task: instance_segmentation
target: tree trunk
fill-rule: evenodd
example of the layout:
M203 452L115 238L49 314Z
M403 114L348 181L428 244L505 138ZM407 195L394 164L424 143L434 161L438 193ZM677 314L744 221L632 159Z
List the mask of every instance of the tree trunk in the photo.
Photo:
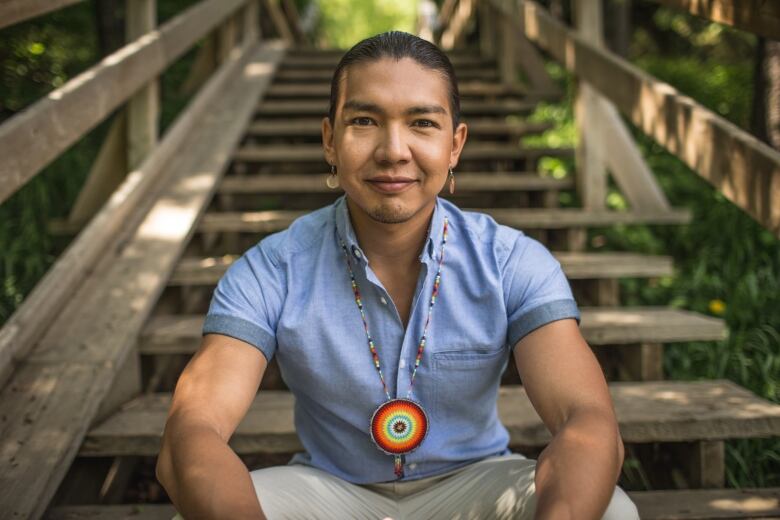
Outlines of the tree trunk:
M780 150L780 42L759 37L757 43L757 49L754 73L754 89L751 126L754 134L760 139L776 149Z

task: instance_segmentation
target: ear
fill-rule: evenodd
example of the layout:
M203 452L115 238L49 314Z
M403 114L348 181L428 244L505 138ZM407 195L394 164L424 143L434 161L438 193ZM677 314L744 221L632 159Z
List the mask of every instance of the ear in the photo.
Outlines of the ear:
M333 128L328 117L324 117L321 124L323 149L326 160L330 164L336 164L336 154L333 142L334 135Z
M468 132L466 123L461 122L455 130L453 137L452 150L450 160L450 164L452 168L456 167L458 163L459 157L466 142Z

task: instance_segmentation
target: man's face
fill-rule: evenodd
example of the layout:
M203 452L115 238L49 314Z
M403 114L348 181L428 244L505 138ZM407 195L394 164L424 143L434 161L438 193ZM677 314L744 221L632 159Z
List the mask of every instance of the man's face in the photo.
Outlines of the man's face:
M327 116L322 123L323 146L327 162L337 165L340 185L357 207L374 220L385 223L403 223L425 208L431 208L447 179L449 166L455 168L467 134L466 124L460 123L453 133L446 79L440 73L423 67L410 58L399 60L387 59L347 67L342 77L333 128Z

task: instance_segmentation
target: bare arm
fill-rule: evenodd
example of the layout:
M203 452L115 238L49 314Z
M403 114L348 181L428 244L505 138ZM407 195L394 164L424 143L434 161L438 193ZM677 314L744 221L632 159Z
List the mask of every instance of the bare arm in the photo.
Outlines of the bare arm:
M253 401L267 366L267 360L257 348L238 339L218 334L206 334L199 350L185 368L177 382L163 436L161 449L156 466L156 474L180 514L185 518L212 519L225 518L265 520L247 468L227 443Z
M601 519L608 506L622 467L624 451L610 394L598 361L581 335L574 319L562 319L547 324L531 332L518 342L514 350L516 363L529 399L554 437L537 460L535 480L537 498L536 519L556 518Z

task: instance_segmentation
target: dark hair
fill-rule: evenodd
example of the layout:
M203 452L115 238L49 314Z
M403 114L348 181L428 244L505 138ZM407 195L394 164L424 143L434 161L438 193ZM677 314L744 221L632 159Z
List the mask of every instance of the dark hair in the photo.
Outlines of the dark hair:
M328 117L332 126L334 124L341 79L345 68L351 65L366 62L376 61L386 57L398 60L408 57L414 60L422 66L438 72L447 80L450 109L452 116L453 130L457 127L460 121L460 100L455 71L447 55L434 44L417 36L401 31L388 31L365 39L359 42L351 48L343 55L336 68L332 77Z

